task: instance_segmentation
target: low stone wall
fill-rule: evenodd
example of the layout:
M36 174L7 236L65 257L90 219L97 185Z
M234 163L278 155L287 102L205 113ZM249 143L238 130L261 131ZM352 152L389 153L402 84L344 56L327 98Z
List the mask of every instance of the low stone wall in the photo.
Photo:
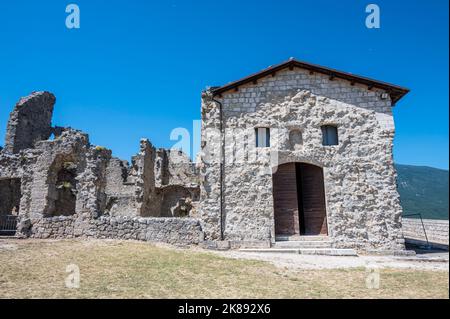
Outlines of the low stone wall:
M424 219L423 221L425 229L429 242L447 245L449 245L449 221L442 220L438 220ZM405 238L408 239L422 240L424 241L426 240L421 221L418 219L403 218L402 222L403 226L403 233Z
M187 218L142 218L120 217L109 217L103 216L99 218L86 221L80 220L75 217L61 217L43 218L33 222L33 226L31 229L31 237L45 239L51 238L60 239L75 238L82 237L87 238L110 239L139 240L153 242L160 242L174 244L200 244L204 239L204 235L198 220Z

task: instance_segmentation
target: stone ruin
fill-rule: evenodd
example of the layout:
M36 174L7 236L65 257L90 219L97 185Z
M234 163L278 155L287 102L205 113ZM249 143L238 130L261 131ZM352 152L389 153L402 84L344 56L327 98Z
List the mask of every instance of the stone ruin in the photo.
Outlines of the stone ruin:
M88 135L78 130L62 127L51 127L52 115L56 99L50 92L35 92L17 102L8 122L4 148L0 150L0 216L17 215L17 236L37 238L69 238L84 237L130 239L176 243L199 243L204 239L199 221L195 219L199 198L199 184L196 167L185 154L180 151L157 149L146 139L141 139L139 153L133 157L131 163L112 156L112 152L106 148L90 144Z
M393 252L404 251L405 247L402 232L402 209L397 189L393 153L395 129L393 107L409 90L402 87L291 59L253 75L220 87L210 88L202 93L201 149L195 166L184 153L155 148L148 140L141 140L138 154L133 157L130 164L113 156L110 150L90 144L88 135L72 128L52 127L51 120L56 98L51 93L38 91L19 101L10 115L4 149L0 151L0 217L17 215L17 236L40 238L70 238L83 237L129 239L186 244L200 244L213 248L270 247L298 246L322 249L334 254L336 249L356 249L360 251Z

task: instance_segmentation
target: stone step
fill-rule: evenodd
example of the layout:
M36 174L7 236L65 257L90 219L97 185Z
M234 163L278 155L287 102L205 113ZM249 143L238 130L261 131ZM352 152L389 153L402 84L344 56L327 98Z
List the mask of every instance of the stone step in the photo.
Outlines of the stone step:
M276 239L276 242L296 241L328 241L331 239L327 236L276 236L275 241Z
M18 237L16 236L8 236L0 235L0 239L18 239Z
M331 248L332 246L332 241L326 241L320 240L322 241L281 241L277 242L272 246L275 248L294 248L298 249L307 248Z
M314 255L337 256L357 256L356 251L352 249L344 249L322 248L303 248L299 249L287 248L276 248L258 249L240 249L239 251L245 252L260 253L286 253L291 254Z

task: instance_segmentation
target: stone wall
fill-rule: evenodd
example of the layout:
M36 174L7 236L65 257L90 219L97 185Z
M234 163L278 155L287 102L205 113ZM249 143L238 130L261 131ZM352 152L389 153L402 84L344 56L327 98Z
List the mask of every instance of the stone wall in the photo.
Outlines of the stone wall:
M242 113L250 113L255 111L262 105L276 102L282 100L287 96L292 96L299 90L305 90L309 91L314 95L332 100L336 100L346 104L373 111L381 114L392 115L391 101L388 94L386 98L382 98L383 90L377 89L368 90L368 86L356 83L352 84L348 81L336 78L331 81L329 76L318 73L310 74L309 70L304 70L296 67L293 71L287 69L277 72L275 76L268 76L259 80L256 84L248 84L241 86L237 92L231 91L224 94L222 102L226 117L238 116Z
M16 105L10 116L7 127L4 150L11 153L17 153L21 150L29 148L33 148L35 142L48 139L52 132L51 122L52 118L53 108L56 100L53 94L46 92L34 92L29 96L21 99Z
M195 167L187 155L181 152L162 149L155 149L147 139L141 140L139 153L133 157L131 165L117 158L112 158L109 162L106 169L106 179L107 213L112 216L170 217L180 217L173 212L180 208L189 208L188 215L193 216L199 197L199 180Z
M106 196L106 214L113 216L157 216L157 213L153 212L155 205L150 205L149 202L155 191L154 164L155 149L147 139L141 139L139 153L132 157L131 165L127 162L117 158L111 158L106 167L106 186L105 190ZM157 201L156 197L151 200Z
M404 248L400 219L402 211L396 187L396 173L393 165L392 146L395 131L389 92L297 68L291 70L285 69L216 96L209 90L202 95L202 133L200 163L196 167L183 152L156 149L147 139L141 140L138 154L132 158L131 164L113 157L110 150L90 144L88 134L68 128L51 127L51 115L56 98L48 92L38 92L20 100L11 114L4 150L0 150L0 181L20 179L20 201L18 235L26 237L47 238L85 237L131 239L177 243L198 243L204 240L229 240L236 248L245 242L266 244L275 240L272 175L280 164L298 162L313 164L323 169L329 237L334 247L367 250L398 250ZM334 125L338 129L339 145L322 146L322 129L323 125ZM256 148L255 128L270 128L270 147ZM48 140L52 132L55 140Z
M275 240L272 185L272 174L279 164L293 162L303 162L322 167L324 171L328 221L328 232L334 247L367 250L404 250L404 240L401 233L400 217L402 212L396 187L396 174L393 164L392 150L394 134L394 125L389 97L383 91L337 79L332 80L327 76L298 69L279 71L275 76L269 76L218 96L205 91L202 104L202 192L200 212L207 238L219 238L221 227L226 240ZM220 140L220 107L222 103L223 111L225 154L222 219L219 206L220 200ZM321 125L337 125L339 135L339 146L322 146ZM255 131L256 127L268 127L271 131L271 148L255 148Z
M449 220L438 220L424 219L423 221L425 228L426 234L428 238L429 242L440 244L449 245ZM426 239L421 221L420 219L402 218L402 228L404 236L407 240L410 239L425 241Z
M29 197L30 205L29 211L21 207L20 214L33 220L43 217L62 215L60 211L54 209L58 199L59 189L65 187L71 187L76 196L76 201L74 214L83 216L87 218L100 216L105 206L105 199L103 195L106 184L104 170L111 155L111 151L90 146L87 134L68 128L62 135L51 141L42 141L36 144L36 148L39 152L31 171L31 181ZM60 171L72 165L77 185L58 184L58 175Z
M51 127L51 120L55 98L50 92L37 92L20 100L11 114L5 148L0 150L0 211L2 215L17 214L19 222L17 232L18 237L57 238L87 237L129 239L195 244L203 240L200 224L195 220L188 217L194 208L188 197L198 199L198 184L195 184L195 172L189 159L180 153L171 154L165 150L161 152L167 155L167 165L155 169L156 150L147 139L141 139L139 151L133 158L130 165L125 161L112 157L112 152L104 147L91 145L88 135L75 129L59 127ZM163 186L156 174L168 176ZM175 217L182 216L186 218L140 218L145 217ZM55 134L53 139L49 139L51 133Z
M212 94L208 91L202 94L202 99L201 148L199 157L200 161L199 169L200 179L200 200L199 215L205 235L208 240L221 240L223 233L223 226L221 212L221 183L221 160L222 156L221 149L221 128L220 107L213 99Z
M161 242L173 244L198 244L202 242L204 236L198 221L194 219L184 218L152 218L108 217L104 216L97 219L90 219L87 224L81 222L77 217L63 217L43 218L33 225L31 232L31 237L44 239L51 238L61 239L64 238L88 238L111 239L137 240L153 242Z
M0 216L18 214L20 205L20 200L21 196L20 191L21 190L20 179L0 179Z
M198 187L199 185L198 173L196 169L195 165L185 153L181 151L174 150L158 149L157 151L155 168L156 184L157 187L161 187L169 185L175 185L182 186L187 188Z
M106 187L105 191L109 194L112 195L116 194L129 195L131 196L134 192L134 188L132 183L128 179L128 163L125 161L118 158L113 157L109 162L106 169L107 181Z

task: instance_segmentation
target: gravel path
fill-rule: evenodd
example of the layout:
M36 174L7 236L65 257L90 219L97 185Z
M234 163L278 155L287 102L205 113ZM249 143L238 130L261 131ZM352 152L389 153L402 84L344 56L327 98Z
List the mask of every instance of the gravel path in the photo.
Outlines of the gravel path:
M418 255L414 257L375 256L342 257L332 256L299 255L295 254L265 253L255 253L235 251L217 251L216 254L229 258L257 260L266 261L271 263L278 267L293 269L335 269L365 267L393 268L408 269L449 271L449 253L447 252L422 255Z

